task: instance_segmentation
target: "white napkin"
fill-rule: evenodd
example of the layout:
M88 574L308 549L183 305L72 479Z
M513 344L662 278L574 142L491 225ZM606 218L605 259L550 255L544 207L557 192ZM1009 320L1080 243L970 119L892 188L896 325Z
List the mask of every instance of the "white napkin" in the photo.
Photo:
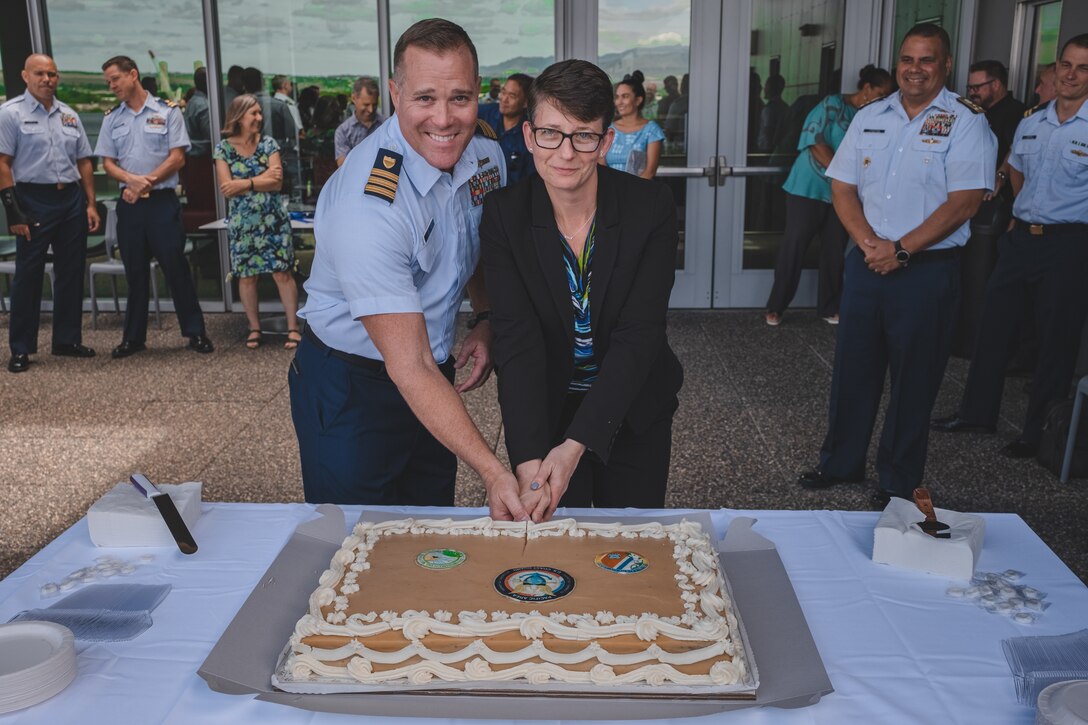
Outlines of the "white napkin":
M177 546L155 503L145 498L129 483L119 483L90 507L87 516L91 541L98 547L136 547ZM200 515L202 482L188 482L180 484L156 484L160 491L169 494L185 523L191 532Z
M873 561L944 576L966 580L972 577L983 545L985 522L980 516L935 508L936 519L950 526L946 532L952 536L948 539L937 539L923 532L916 524L924 520L924 516L913 502L893 497L881 515L874 531Z

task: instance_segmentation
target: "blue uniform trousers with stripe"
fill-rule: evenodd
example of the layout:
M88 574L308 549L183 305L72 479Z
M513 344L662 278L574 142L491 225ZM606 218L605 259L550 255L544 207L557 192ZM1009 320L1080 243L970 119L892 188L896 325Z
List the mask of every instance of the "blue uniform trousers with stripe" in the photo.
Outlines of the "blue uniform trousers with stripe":
M890 395L877 453L878 486L886 492L908 496L921 484L926 460L930 417L950 352L959 305L960 259L955 255L925 259L925 252L914 256L908 267L883 276L869 270L860 249L855 247L847 253L831 391L828 431L820 453L819 470L828 475L852 481L865 478L866 458L887 375L890 371Z
M312 503L437 506L453 506L457 458L430 434L415 416L386 372L356 366L304 338L297 350L288 375L293 420L299 444L305 500ZM442 365L443 373L452 381L452 364Z

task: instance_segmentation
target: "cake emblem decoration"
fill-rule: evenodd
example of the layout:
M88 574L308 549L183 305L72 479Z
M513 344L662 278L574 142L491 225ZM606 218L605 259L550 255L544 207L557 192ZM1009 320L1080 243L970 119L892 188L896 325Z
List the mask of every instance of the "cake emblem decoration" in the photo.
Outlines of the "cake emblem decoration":
M534 566L509 569L498 576L495 581L495 589L504 596L526 602L538 602L554 600L567 595L574 589L575 581L571 575L561 570L549 567Z
M612 551L600 554L595 557L595 563L600 567L609 571L622 574L631 574L643 571L648 565L646 559L634 552L626 551Z
M466 554L460 551L451 549L432 549L420 553L416 558L416 564L423 568L433 570L446 570L454 568L463 563L467 559Z

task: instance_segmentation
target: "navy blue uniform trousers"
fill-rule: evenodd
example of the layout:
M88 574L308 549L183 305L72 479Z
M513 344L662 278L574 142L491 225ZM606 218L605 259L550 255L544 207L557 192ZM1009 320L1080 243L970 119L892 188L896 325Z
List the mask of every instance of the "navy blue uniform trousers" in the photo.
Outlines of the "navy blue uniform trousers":
M887 374L890 370L890 396L878 449L877 468L881 490L907 496L922 482L927 452L929 420L950 353L959 303L960 262L957 255L926 258L924 252L915 256L907 267L883 276L868 270L861 251L856 247L847 252L843 292L832 380L828 430L821 452L819 470L829 475L853 481L865 478L866 457Z
M44 270L48 248L52 245L55 280L54 290L52 344L57 345L81 343L81 331L84 271L87 246L88 225L84 192L78 183L73 183L60 190L53 185L16 184L16 194L21 207L31 222L31 238L16 237L16 269L12 285L9 345L12 354L36 354Z
M415 416L385 371L362 368L336 356L331 351L317 346L307 337L300 343L288 374L292 416L299 444L305 499L309 503L442 506L453 506L457 458L430 434ZM454 369L449 362L441 368L452 382Z
M180 218L180 204L173 189L153 190L149 197L138 200L134 205L120 200L117 206L117 239L124 265L128 291L123 340L138 343L146 342L148 315L150 275L150 263L153 256L158 261L171 292L181 333L185 337L205 334L205 325L188 264L184 254L185 235Z
M1033 236L1026 230L1018 228L1000 237L998 263L988 282L980 329L959 414L964 420L981 425L995 425L999 412L1007 363L1015 348L1018 332L1026 321L1024 311L1034 308L1039 350L1021 439L1036 444L1040 441L1047 405L1053 400L1066 398L1071 384L1088 305L1088 231L1045 232L1042 236Z

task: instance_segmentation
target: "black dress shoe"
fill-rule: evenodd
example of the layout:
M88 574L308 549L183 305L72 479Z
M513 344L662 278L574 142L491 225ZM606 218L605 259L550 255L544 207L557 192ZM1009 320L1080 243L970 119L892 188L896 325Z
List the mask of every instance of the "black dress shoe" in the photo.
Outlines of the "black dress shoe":
M832 476L815 469L801 473L798 479L798 484L807 489L824 489L842 483L856 483L862 479L846 479Z
M188 348L202 354L210 353L214 351L214 345L205 335L194 335L189 338Z
M55 356L64 356L82 358L87 358L94 357L96 354L94 350L81 344L75 343L71 344L54 344L51 349L51 354Z
M882 508L886 507L891 498L901 498L909 501L913 501L913 496L901 493L888 491L882 488L877 487L873 492L873 501Z
M930 420L930 428L936 431L948 433L994 433L997 427L975 424L960 418L957 414L945 417Z
M8 370L13 373L25 372L29 368L30 362L28 354L13 354L9 360L8 365Z
M128 341L124 341L112 350L111 356L115 359L125 358L139 352L146 350L146 344Z
M1008 458L1017 459L1034 458L1038 451L1038 445L1021 439L1017 439L1009 443L1000 449L1000 454Z

